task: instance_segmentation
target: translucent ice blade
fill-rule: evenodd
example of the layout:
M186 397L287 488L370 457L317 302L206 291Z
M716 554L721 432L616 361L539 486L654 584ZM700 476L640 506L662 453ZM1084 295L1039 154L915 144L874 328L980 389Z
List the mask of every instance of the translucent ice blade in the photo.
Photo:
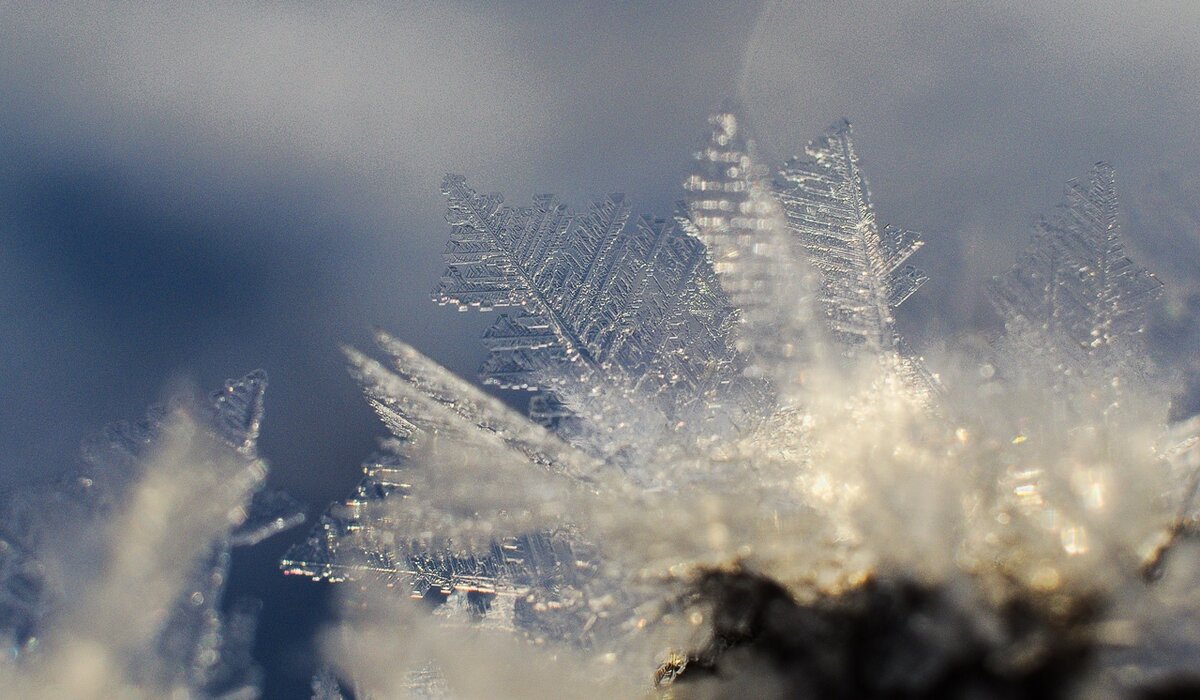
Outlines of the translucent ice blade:
M267 383L266 373L261 370L256 370L239 379L228 381L222 389L212 393L211 398L214 409L214 431L237 449L249 455L254 453L263 415L263 401Z
M907 300L928 278L925 272L904 262L923 245L918 233L892 226L880 228L853 140L851 124L844 119L830 127L822 137L809 143L803 155L789 159L776 175L773 185L785 215L787 228L818 275L818 303L844 353L855 355L876 355L888 361L901 350L892 309Z
M255 493L248 507L246 518L231 534L231 543L235 546L248 546L256 544L269 537L302 524L306 520L305 506L285 492L271 489L262 489Z
M506 207L497 195L477 195L460 176L448 176L443 184L453 229L445 255L447 267L434 297L439 303L486 310L503 306L520 308L520 312L501 316L484 336L489 355L482 371L484 382L508 388L558 393L560 388L587 384L590 391L635 391L641 403L654 402L665 415L701 429L699 418L720 402L729 407L744 393L730 387L741 379L741 363L732 345L733 310L717 284L703 247L678 220L640 219L627 226L630 210L622 195L611 195L583 212L574 212L548 195L538 196L529 208ZM621 429L600 411L591 411L590 430L612 435ZM566 410L581 409L561 395L554 400ZM572 401L585 394L574 390Z
M739 324L735 331L737 347L747 357L753 373L771 380L788 401L798 392L802 367L813 360L814 342L823 330L814 321L813 272L786 230L782 208L765 178L765 169L754 160L753 146L736 114L726 110L710 116L711 136L704 149L696 154L693 172L685 182L689 231L705 244L721 285L739 311Z
M1107 163L1098 163L1085 179L1069 181L1060 207L1037 223L1032 242L1009 272L995 278L989 290L991 301L1004 320L1011 353L1022 356L1023 364L1013 368L1018 375L1032 378L1061 396L1100 389L1108 394L1125 383L1143 381L1149 369L1143 340L1151 304L1161 296L1161 282L1126 256L1120 230L1114 170Z
M490 436L534 465L584 480L592 479L603 467L498 400L461 379L401 341L379 334L380 345L391 355L396 372L389 371L377 362L350 348L345 349L355 375L362 384L373 406L398 437L413 437L413 430L453 436L476 443L485 436Z

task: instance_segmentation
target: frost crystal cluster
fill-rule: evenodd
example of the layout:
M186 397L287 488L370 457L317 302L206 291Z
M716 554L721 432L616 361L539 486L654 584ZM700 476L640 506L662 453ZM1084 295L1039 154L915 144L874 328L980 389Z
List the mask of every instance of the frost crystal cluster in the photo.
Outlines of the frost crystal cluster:
M452 231L445 255L447 268L433 298L461 309L511 307L483 335L489 354L481 372L484 383L538 392L531 403L532 419L558 434L549 435L393 338L381 334L379 344L393 358L391 369L349 350L353 370L396 440L364 465L366 476L355 499L332 509L310 540L288 554L284 570L325 578L352 578L355 571L383 571L415 584L417 593L535 588L530 570L593 565L562 558L581 543L564 533L522 534L479 555L462 556L415 547L391 526L381 528L379 502L399 495L407 511L419 508L411 486L413 462L428 472L429 451L471 448L495 462L481 438L498 438L515 457L590 484L593 472L618 474L644 487L661 488L711 476L711 454L781 421L801 421L792 411L781 418L772 391L785 390L804 350L791 335L829 335L845 357L860 352L891 360L899 355L891 310L924 281L923 273L900 265L920 244L912 232L878 229L845 121L809 147L807 160L790 160L774 182L759 171L732 112L713 116L713 134L685 185L689 195L672 221L642 218L631 226L623 195L612 195L579 215L545 194L523 209L506 206L498 195L478 195L457 175L443 181ZM817 306L829 323L812 329ZM821 292L813 295L813 269Z
M576 211L547 194L515 207L451 174L442 181L451 232L433 301L462 310L501 310L484 334L483 384L529 392L528 411L519 410L382 331L375 336L383 361L346 347L351 373L388 431L351 498L333 505L280 563L284 573L343 584L341 618L323 637L324 668L311 679L313 698L478 697L865 698L1200 697L1200 416L1168 423L1170 379L1150 361L1145 335L1162 284L1125 253L1114 170L1104 162L1068 185L1062 204L1035 224L1031 243L987 291L1005 330L995 338L951 339L935 373L903 342L895 313L929 278L909 261L923 245L919 233L878 222L848 121L840 121L782 164L762 163L740 117L729 108L712 115L671 218L641 216L617 193ZM32 698L255 698L261 673L250 656L259 604L223 601L233 547L253 545L305 520L296 500L264 487L268 467L256 452L267 379L255 371L204 398L182 397L133 423L115 424L85 444L80 465L52 484L9 494L0 516L0 695Z
M267 377L260 371L231 382L205 400L180 399L168 407L153 407L141 422L114 424L85 444L81 466L52 484L19 492L10 498L0 520L0 631L7 651L0 667L0 688L13 697L51 698L174 697L257 698L260 673L250 655L257 619L258 602L237 600L228 614L221 612L232 547L252 544L304 521L302 506L284 493L263 489L267 465L255 454Z
M1102 165L1069 188L1064 205L1038 224L1031 247L991 291L1007 331L986 357L951 357L942 381L904 346L893 313L928 277L908 262L922 243L913 231L878 224L848 125L843 120L775 170L761 163L736 114L715 113L673 219L632 218L624 197L614 194L578 213L545 194L523 208L472 190L459 175L444 179L451 233L435 301L463 309L507 309L485 333L484 383L533 392L526 416L383 332L376 337L387 363L347 348L351 369L391 435L366 463L355 497L333 506L283 562L284 572L352 583L343 623L326 641L334 668L313 680L318 697L340 697L339 676L360 697L518 695L636 696L668 685L677 696L884 697L942 694L993 697L1068 690L1103 696L1143 689L1186 665L1195 644L1183 621L1197 621L1195 527L1198 453L1196 418L1170 427L1141 338L1159 282L1126 258L1121 242L1112 169Z

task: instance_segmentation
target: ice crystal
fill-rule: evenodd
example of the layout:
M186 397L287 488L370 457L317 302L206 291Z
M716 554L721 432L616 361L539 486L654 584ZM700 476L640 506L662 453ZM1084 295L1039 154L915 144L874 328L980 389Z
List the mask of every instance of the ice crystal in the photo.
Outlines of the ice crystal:
M928 278L923 271L904 263L922 244L918 233L889 226L879 230L868 190L851 137L851 126L846 120L833 125L824 136L808 145L804 158L790 158L778 174L775 187L786 215L788 229L798 240L821 277L820 300L832 332L849 348L861 347L876 355L896 351L897 340L892 310L914 293Z
M1033 379L1060 394L1102 387L1119 388L1122 383L1141 381L1149 370L1144 340L1149 305L1161 296L1161 284L1155 276L1126 257L1118 219L1118 204L1113 167L1098 162L1086 178L1069 181L1062 205L1037 223L1033 240L1013 269L995 279L990 291L993 304L1004 319L1007 337L1006 357L1019 361L1018 373L1033 374Z
M802 421L793 413L779 415L760 385L739 375L748 364L738 354L796 369L801 343L794 338L812 325L811 296L805 297L810 258L822 260L832 278L836 254L818 255L802 222L785 226L784 207L753 161L734 114L715 114L711 142L697 157L698 169L684 184L690 199L674 222L642 219L630 229L623 196L613 195L581 216L546 195L521 209L504 206L498 195L478 195L457 175L443 181L453 232L445 254L448 265L434 299L461 308L517 307L517 315L502 315L484 336L490 354L482 372L485 382L505 387L548 390L534 405L533 414L565 440L618 467L643 486L661 488L704 476L702 469L680 474L677 452L663 452L682 432L721 433L729 423L748 431L763 420L775 437L793 434ZM379 344L393 359L392 371L352 350L349 357L370 401L395 437L388 453L368 461L356 498L329 511L310 540L290 552L283 566L290 572L338 580L370 569L408 578L419 591L470 586L485 590L504 580L530 585L528 570L562 557L535 554L570 547L569 540L528 534L491 546L485 556L432 556L409 543L389 544L395 524L381 531L373 504L393 496L411 497L409 463L433 439L486 454L485 438L505 443L500 452L587 482L603 467L568 448L402 343L380 333ZM836 200L847 214L829 227L860 234L857 276L883 289L885 305L907 295L894 293L897 266L917 247L912 235L886 237L888 248L868 229L875 224L846 129L837 132L851 182L832 193L793 185L786 199L792 212L802 211L807 197L814 211ZM874 336L894 352L895 335L886 312ZM759 346L735 348L740 339L759 338ZM758 406L743 403L748 396L760 397Z
M722 286L739 312L740 328L736 329L736 346L749 359L751 371L775 382L775 389L787 389L789 372L812 358L810 346L819 330L812 327L811 269L785 229L781 208L764 177L763 166L755 161L752 142L746 139L735 114L723 111L710 117L711 135L706 147L695 154L694 172L684 181L689 217L685 224L693 235L705 243Z
M447 268L434 295L438 303L485 310L512 306L517 312L500 316L483 337L490 354L481 371L485 382L506 388L540 390L557 396L540 402L544 414L548 401L564 409L580 409L579 401L561 401L564 394L578 395L581 388L610 396L604 411L594 411L591 419L608 423L618 430L632 422L630 402L649 404L663 413L663 421L687 420L710 414L714 402L735 403L740 369L729 337L734 313L719 288L702 246L674 221L641 218L629 226L630 208L618 193L592 205L585 214L573 212L549 195L536 196L531 207L506 207L498 195L477 195L460 176L447 176L443 183L453 231L445 253Z
M3 521L0 622L14 665L3 670L3 683L33 683L41 692L86 697L120 694L136 687L141 693L186 691L195 697L256 697L260 674L250 655L258 609L257 601L236 601L227 613L221 607L232 546L253 543L304 520L299 504L285 494L263 490L266 466L255 454L267 377L255 371L213 393L206 402L181 399L168 407L153 407L142 421L112 425L85 444L83 464L54 484L19 492L10 499ZM104 676L76 678L82 663L99 664ZM104 643L108 654L88 661L88 644ZM62 675L52 681L40 674ZM88 605L103 605L104 614Z
M1120 230L1114 169L1098 162L1085 178L1068 181L1062 204L1037 222L1032 242L1011 270L993 280L989 290L993 305L1005 321L1005 335L999 344L997 363L1012 389L1044 405L1037 410L1026 409L1014 431L1018 442L1060 440L1062 434L1091 435L1101 441L1093 445L1078 445L1072 459L1036 466L1025 461L1008 468L1004 480L1016 508L1038 519L1047 530L1058 535L1068 555L1092 548L1086 513L1112 498L1110 468L1132 456L1119 454L1131 444L1147 447L1157 444L1172 476L1162 484L1164 511L1179 514L1162 542L1142 548L1145 571L1156 571L1191 503L1192 476L1186 473L1185 421L1156 439L1151 437L1164 406L1153 398L1153 370L1143 339L1151 305L1161 294L1161 282L1126 256ZM1100 437L1113 430L1129 430L1132 434L1110 444Z
M820 277L818 300L829 330L846 356L871 357L883 362L915 391L928 396L939 390L939 381L907 347L896 331L893 311L929 280L927 274L906 261L923 245L919 233L889 225L880 230L851 137L851 124L844 119L807 146L804 157L790 158L775 176L774 188L786 218L787 228L806 253L806 260Z
M795 365L813 361L814 342L830 339L836 353L859 359L870 357L890 363L914 381L914 388L929 387L934 383L919 361L903 352L891 312L923 284L928 276L905 261L922 246L918 233L893 227L879 228L851 136L850 122L843 120L807 146L804 156L791 158L769 180L735 112L722 111L709 118L713 130L707 147L696 154L697 170L686 180L691 225L710 250L724 286L750 326L742 339L751 355L768 365Z

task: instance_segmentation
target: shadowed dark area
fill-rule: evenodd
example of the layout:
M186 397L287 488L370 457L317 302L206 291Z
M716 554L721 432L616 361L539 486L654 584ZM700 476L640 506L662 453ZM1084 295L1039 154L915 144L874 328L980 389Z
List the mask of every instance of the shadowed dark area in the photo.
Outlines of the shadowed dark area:
M778 583L748 571L711 571L695 583L693 603L711 607L714 633L706 646L658 672L659 686L669 685L679 698L761 697L796 698L1071 698L1098 643L1089 625L1098 619L1102 601L1077 600L1064 607L1030 591L1014 590L994 611L991 629L981 627L983 598L969 601L976 609L964 607L960 591L903 579L873 579L842 594L822 596L810 604L799 604Z

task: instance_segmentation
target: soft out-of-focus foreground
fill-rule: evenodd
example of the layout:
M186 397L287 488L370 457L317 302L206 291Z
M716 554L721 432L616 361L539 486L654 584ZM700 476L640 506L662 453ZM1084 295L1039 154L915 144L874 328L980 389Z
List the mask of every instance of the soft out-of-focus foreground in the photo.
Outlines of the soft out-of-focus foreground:
M1085 491L1106 504L1102 520L1131 505L1124 489L1154 490L1153 465L1052 484L1021 471L1060 462L1093 464L1097 445L1124 445L1144 460L1134 441L1103 436L1151 433L1200 409L1196 380L1199 145L1195 137L1198 10L1191 5L1061 2L1035 7L943 8L920 2L844 6L829 2L780 2L742 9L676 2L640 8L600 4L362 4L349 8L273 5L11 3L0 10L0 195L0 483L15 492L66 474L82 440L107 423L139 415L187 377L206 387L260 365L273 377L258 453L271 464L269 481L308 503L311 516L353 489L380 430L343 369L340 341L366 347L371 326L383 327L462 377L472 377L489 352L475 340L491 319L455 315L428 302L447 230L437 186L445 172L465 172L478 192L504 191L509 205L526 205L534 192L553 191L577 211L608 191L625 191L634 213L670 219L707 113L729 96L739 97L768 162L781 162L830 122L849 115L880 219L922 232L925 245L912 259L930 280L893 312L905 352L941 377L941 403L973 410L938 409L962 452L1024 437L1002 466L1027 504ZM1148 305L1145 346L1169 385L1155 388L1132 428L1107 418L1031 461L1035 426L1050 432L1063 415L1017 387L989 394L1013 373L986 356L1006 321L988 302L987 281L1017 262L1037 213L1052 210L1065 180L1082 176L1101 158L1117 169L1124 252L1162 280L1162 302ZM306 533L294 531L234 551L226 601L250 595L264 600L255 656L265 669L267 697L302 696L319 661L309 638L322 621L326 588L277 574L277 559ZM936 504L989 482L977 474L938 474L933 490L893 461L918 458L870 453L870 461L833 476L895 484L904 526L952 538ZM1110 546L1092 509L1061 504L1038 536L1067 541L1085 532L1079 562ZM654 424L644 421L622 445L606 441L609 461L637 467ZM810 486L846 512L876 496L841 498L839 481L813 471ZM809 371L808 387L831 382L840 396L874 380L838 369L835 380ZM1143 598L1112 594L1143 612L1104 619L1176 619ZM694 473L651 466L632 478L688 484ZM784 451L744 488L767 490L772 471L801 457ZM1182 569L1165 566L1153 596L1167 596ZM907 434L887 440L935 451L944 435L922 440ZM993 465L1002 457L970 454L939 463ZM747 320L809 328L809 320L747 315ZM771 346L742 341L735 351L771 357ZM822 344L806 342L792 350L821 358ZM1166 636L1158 659L1185 650ZM1128 541L1148 521L1131 511ZM1104 628L1109 641L1130 631L1117 623ZM808 390L795 403L818 416ZM84 569L106 576L96 553ZM576 419L561 426L585 440ZM909 417L871 430L900 430ZM551 402L541 417L565 417ZM826 438L811 437L803 460Z
M302 505L285 494L263 489L268 467L256 454L266 377L257 370L202 399L180 392L168 406L153 406L141 420L113 424L86 441L79 465L50 483L16 490L4 505L0 544L0 608L5 649L0 685L8 695L36 698L185 697L257 697L262 673L251 655L261 602L247 599L224 601L233 547L252 545L304 521Z

